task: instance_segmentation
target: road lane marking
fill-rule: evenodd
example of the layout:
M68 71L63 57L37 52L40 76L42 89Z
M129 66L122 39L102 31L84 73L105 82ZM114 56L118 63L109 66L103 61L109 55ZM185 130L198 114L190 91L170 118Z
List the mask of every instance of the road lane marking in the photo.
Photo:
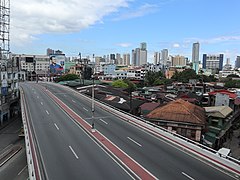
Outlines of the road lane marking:
M192 180L194 180L194 178L193 178L187 174L183 172L182 173L183 175Z
M73 103L76 103L76 101L72 100Z
M49 113L46 109L46 112L49 116Z
M131 138L129 137L127 137L129 140L141 147L142 147L142 145Z
M18 176L27 168L27 164L18 174Z
M98 119L107 125L108 123L105 121L101 119Z
M39 96L36 97L39 99Z
M41 102L41 105L43 105L43 102Z
M57 130L59 130L59 128L55 122L54 124Z
M89 110L83 107L84 110L87 111Z
M72 147L70 145L69 147L70 149L76 158L77 160L79 158L76 154Z

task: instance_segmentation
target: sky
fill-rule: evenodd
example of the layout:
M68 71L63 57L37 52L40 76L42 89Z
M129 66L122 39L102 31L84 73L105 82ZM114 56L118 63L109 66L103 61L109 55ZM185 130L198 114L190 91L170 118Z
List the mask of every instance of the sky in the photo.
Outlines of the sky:
M195 41L200 43L200 61L202 58L202 54L215 54L224 53L224 59L229 58L234 66L235 58L240 55L240 16L239 12L240 0L113 0L42 0L12 0L10 3L11 11L10 34L10 50L12 53L27 54L46 54L46 49L49 48L56 50L61 50L69 57L73 56L77 57L80 51L83 57L95 55L96 56L101 56L113 53L131 53L131 50L140 47L141 42L147 42L148 58L149 62L153 62L153 53L161 50L167 48L170 55L182 55L191 59L192 49L192 45Z

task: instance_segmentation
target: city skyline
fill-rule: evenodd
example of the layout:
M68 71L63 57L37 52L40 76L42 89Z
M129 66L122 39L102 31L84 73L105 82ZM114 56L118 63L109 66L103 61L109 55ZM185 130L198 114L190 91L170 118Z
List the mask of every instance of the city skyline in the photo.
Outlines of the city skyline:
M170 55L182 55L192 59L192 44L196 42L200 42L200 62L203 54L218 54L223 53L225 56L224 63L228 57L233 65L238 54L240 56L240 25L236 22L237 18L236 13L240 4L239 0L233 0L230 2L226 0L219 1L215 0L210 1L204 0L146 0L142 1L138 0L117 0L113 2L106 0L99 2L94 0L89 2L79 0L63 1L60 2L55 0L49 1L43 0L39 2L35 0L28 2L25 0L11 2L11 8L10 51L14 53L37 54L45 54L47 48L58 49L62 50L68 56L78 56L80 51L84 57L93 55L100 56L113 53L121 53L119 54L131 53L132 49L138 48L141 42L147 42L148 60L153 63L154 52L159 52L163 49L168 49Z

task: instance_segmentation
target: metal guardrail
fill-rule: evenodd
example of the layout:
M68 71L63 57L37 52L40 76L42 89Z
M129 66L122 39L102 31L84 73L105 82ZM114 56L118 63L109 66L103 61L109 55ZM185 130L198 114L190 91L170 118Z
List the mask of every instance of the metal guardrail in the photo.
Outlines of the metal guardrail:
M36 154L36 150L34 146L33 137L31 130L29 126L29 122L28 117L26 113L26 109L27 111L25 100L23 91L21 89L20 97L21 95L21 103L22 119L24 132L25 140L26 152L28 168L29 175L29 179L32 180L40 180L42 179L39 168Z
M104 107L114 114L120 117L127 119L127 121L131 120L133 125L135 124L136 126L144 128L149 132L150 132L154 135L158 134L158 136L161 136L167 140L172 142L176 144L178 146L210 162L216 165L221 168L223 168L234 173L239 179L240 175L240 161L232 157L228 156L223 156L221 157L215 153L217 153L217 151L209 147L203 145L178 134L172 132L155 124L126 112L118 109L110 105L99 100L95 99L96 103L100 106ZM59 85L59 86L64 87L65 87L70 90L81 95L86 98L90 101L93 100L88 96L84 94L80 93L76 90L68 87Z

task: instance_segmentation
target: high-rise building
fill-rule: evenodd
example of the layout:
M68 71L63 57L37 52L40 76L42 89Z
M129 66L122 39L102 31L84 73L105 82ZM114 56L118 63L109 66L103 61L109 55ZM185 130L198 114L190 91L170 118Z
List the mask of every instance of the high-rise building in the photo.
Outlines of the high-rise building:
M172 58L172 66L186 66L186 58L183 56L178 55Z
M235 63L235 68L240 68L240 56L237 56Z
M222 54L215 55L211 55L203 54L203 69L212 70L213 73L218 73L219 70L220 72L223 68L223 61L224 55Z
M223 67L223 71L227 71L232 70L232 66L230 62L230 58L227 58L226 61L226 63Z
M129 53L127 54L123 54L123 60L122 65L128 65L126 66L130 65L130 54Z
M146 42L142 42L141 44L140 42L140 49L143 50L147 50L147 46Z
M116 58L115 59L115 54L110 54L110 58L111 60L115 60Z
M136 52L133 48L132 53L132 60L131 64L134 66L136 66Z
M122 63L121 60L122 62L121 54L117 53L116 56L115 64L122 64ZM115 60L111 61L114 62L114 61ZM112 64L114 64L113 62Z
M168 49L163 49L161 52L161 64L165 66L167 65L168 55Z
M147 64L147 50L140 50L140 64L138 65L142 65Z
M154 55L154 64L156 65L160 63L160 55L162 55L158 52L155 52Z
M200 46L199 42L195 42L197 43L193 43L192 50L192 59L193 69L195 70L196 74L198 74L199 66L199 52Z
M47 56L49 56L53 54L54 54L54 50L49 48L47 50Z
M144 42L140 44L140 48L136 48L135 50L132 50L132 65L136 66L140 66L144 64L147 64L147 44Z

